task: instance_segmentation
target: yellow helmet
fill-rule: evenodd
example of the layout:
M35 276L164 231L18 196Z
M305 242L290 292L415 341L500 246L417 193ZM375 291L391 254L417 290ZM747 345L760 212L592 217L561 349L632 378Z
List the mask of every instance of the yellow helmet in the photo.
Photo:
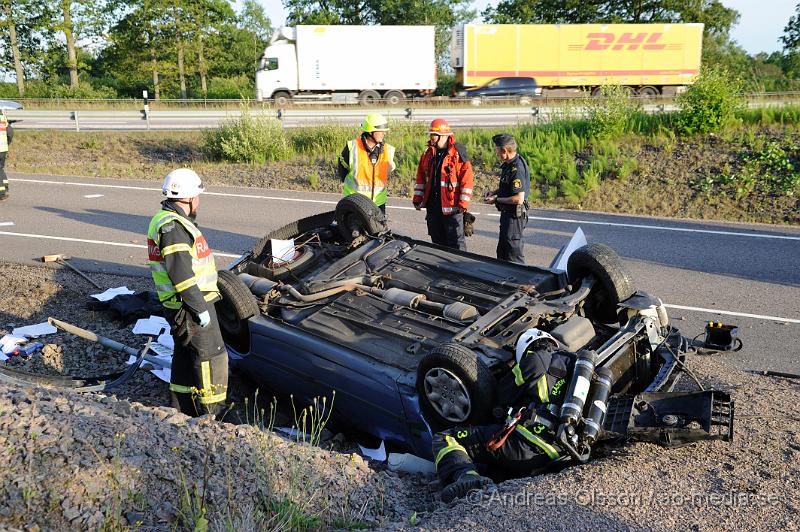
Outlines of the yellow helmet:
M389 131L388 122L385 116L379 113L369 113L362 124L362 131L366 133L379 132L385 132Z

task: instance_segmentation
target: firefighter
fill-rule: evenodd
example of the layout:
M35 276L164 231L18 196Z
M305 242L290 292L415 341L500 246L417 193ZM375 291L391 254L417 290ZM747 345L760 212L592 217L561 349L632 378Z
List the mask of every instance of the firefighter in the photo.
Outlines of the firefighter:
M8 177L5 171L5 163L9 148L13 138L13 128L5 115L4 111L0 108L0 201L4 200L10 197Z
M500 212L500 225L499 238L496 253L498 259L524 264L523 243L523 232L528 220L527 207L527 199L530 187L530 174L528 165L524 158L517 153L517 145L513 136L509 134L498 134L493 137L496 154L501 163L501 173L499 187L495 190L486 194L485 201L490 204L494 204Z
M428 147L421 157L418 165L413 202L414 207L418 210L425 206L428 233L433 243L466 251L465 236L465 220L472 195L474 177L471 163L464 145L455 142L455 137L448 123L443 118L437 118L430 123Z
M370 198L385 215L385 205L388 193L388 186L390 174L394 171L396 166L394 160L395 148L384 142L385 136L389 130L387 120L381 113L369 113L362 124L362 134L357 138L347 142L339 158L338 165L338 172L340 179L343 183L343 196L358 193L362 194Z
M148 237L149 264L158 295L170 324L174 343L170 388L173 406L190 416L197 416L209 413L216 416L221 415L225 405L228 382L228 356L221 334L214 304L220 297L215 263L211 248L195 223L199 202L199 195L205 190L200 178L193 170L182 168L170 172L165 178L161 192L166 198L149 224Z
M493 481L482 473L501 479L528 476L566 459L566 454L554 441L553 431L557 422L557 415L568 385L568 378L574 366L575 354L558 350L558 344L551 336L536 329L532 329L522 334L517 343L517 362L511 372L502 378L498 384L498 412L517 411L518 415L508 417L505 424L459 427L434 434L433 453L440 482L444 487L440 496L445 503L466 496L470 491L493 486Z

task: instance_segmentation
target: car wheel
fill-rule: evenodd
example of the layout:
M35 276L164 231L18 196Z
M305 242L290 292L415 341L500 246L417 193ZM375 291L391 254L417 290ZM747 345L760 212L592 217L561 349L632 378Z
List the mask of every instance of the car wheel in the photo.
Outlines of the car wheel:
M375 235L386 229L385 217L383 213L372 200L363 195L356 193L342 198L336 206L335 215L338 230L341 236L348 242L360 234Z
M245 284L232 272L222 269L218 274L218 286L222 298L215 304L221 331L226 342L238 352L247 354L250 342L248 320L260 312L255 296L249 290Z
M291 94L287 92L283 91L279 91L273 94L274 104L278 107L282 108L287 106L291 100Z
M589 244L574 251L568 259L567 272L570 283L575 284L581 279L587 276L593 276L599 284L593 289L584 306L584 310L588 318L597 320L603 323L612 323L617 321L617 305L635 293L635 286L630 274L615 251L603 244Z
M656 87L650 86L643 86L638 91L638 95L643 98L654 98L659 97L660 93Z
M270 232L257 242L253 249L254 263L262 263L269 258L271 258L271 254L269 246L270 240L274 239L287 240L297 237L307 232L328 227L332 224L335 218L335 211L329 211L294 221Z
M372 90L366 90L359 93L358 99L362 105L373 105L379 102L380 98L380 94L376 91Z
M262 263L251 262L246 269L249 274L275 281L281 281L289 278L293 278L306 271L316 264L321 255L319 250L307 245L302 245L297 251L295 258L289 263L275 267L270 267L271 257L266 258Z
M384 99L387 104L392 106L397 105L401 103L405 100L405 96L403 92L395 90L392 90L385 93Z
M488 367L470 349L458 344L446 344L435 348L421 360L418 366L416 385L421 407L433 429L469 424L480 424L489 418L493 404L495 392L495 379Z

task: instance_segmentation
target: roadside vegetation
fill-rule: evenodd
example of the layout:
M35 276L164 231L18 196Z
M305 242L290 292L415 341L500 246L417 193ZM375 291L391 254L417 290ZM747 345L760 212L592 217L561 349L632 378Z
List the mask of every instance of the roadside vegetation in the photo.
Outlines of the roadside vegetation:
M518 125L503 129L514 134L534 174L529 199L532 205L640 214L779 223L800 223L800 105L746 109L742 102L740 82L724 70L706 69L698 82L678 98L679 111L645 115L639 101L628 98L623 87L608 87L603 98L589 98L569 104L585 111L586 119L567 119L570 109L546 123ZM12 171L159 179L177 164L195 167L209 183L336 192L341 188L335 170L337 157L347 140L357 135L357 128L338 125L284 129L280 122L244 107L241 116L224 121L220 128L201 132L98 133L20 132L7 165ZM397 172L391 183L391 195L410 197L418 160L427 143L426 124L395 120L387 140L397 147ZM466 145L476 171L476 189L480 193L496 185L497 163L490 138L500 129L458 129L456 139ZM42 154L41 145L51 146L53 156Z

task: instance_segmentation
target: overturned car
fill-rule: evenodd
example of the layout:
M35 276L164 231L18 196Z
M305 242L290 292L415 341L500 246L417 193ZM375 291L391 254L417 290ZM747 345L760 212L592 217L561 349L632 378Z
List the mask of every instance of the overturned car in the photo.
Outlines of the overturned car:
M715 391L672 393L692 343L671 326L661 300L637 290L617 255L605 245L591 244L571 253L566 273L522 265L442 247L397 234L388 229L383 215L368 198L353 194L339 201L336 210L301 219L268 234L218 278L223 297L217 308L223 335L244 373L269 390L310 402L314 397L336 395L333 416L393 444L430 459L432 433L445 428L489 422L494 414L497 382L515 366L517 340L533 329L547 334L560 348L592 361L575 374L569 388L577 412L567 420L570 426L553 427L576 460L587 460L592 444L602 438L628 436L674 446L702 438L732 439L733 403L727 394ZM291 256L273 257L272 240L294 240ZM608 384L606 391L595 389L599 380Z

